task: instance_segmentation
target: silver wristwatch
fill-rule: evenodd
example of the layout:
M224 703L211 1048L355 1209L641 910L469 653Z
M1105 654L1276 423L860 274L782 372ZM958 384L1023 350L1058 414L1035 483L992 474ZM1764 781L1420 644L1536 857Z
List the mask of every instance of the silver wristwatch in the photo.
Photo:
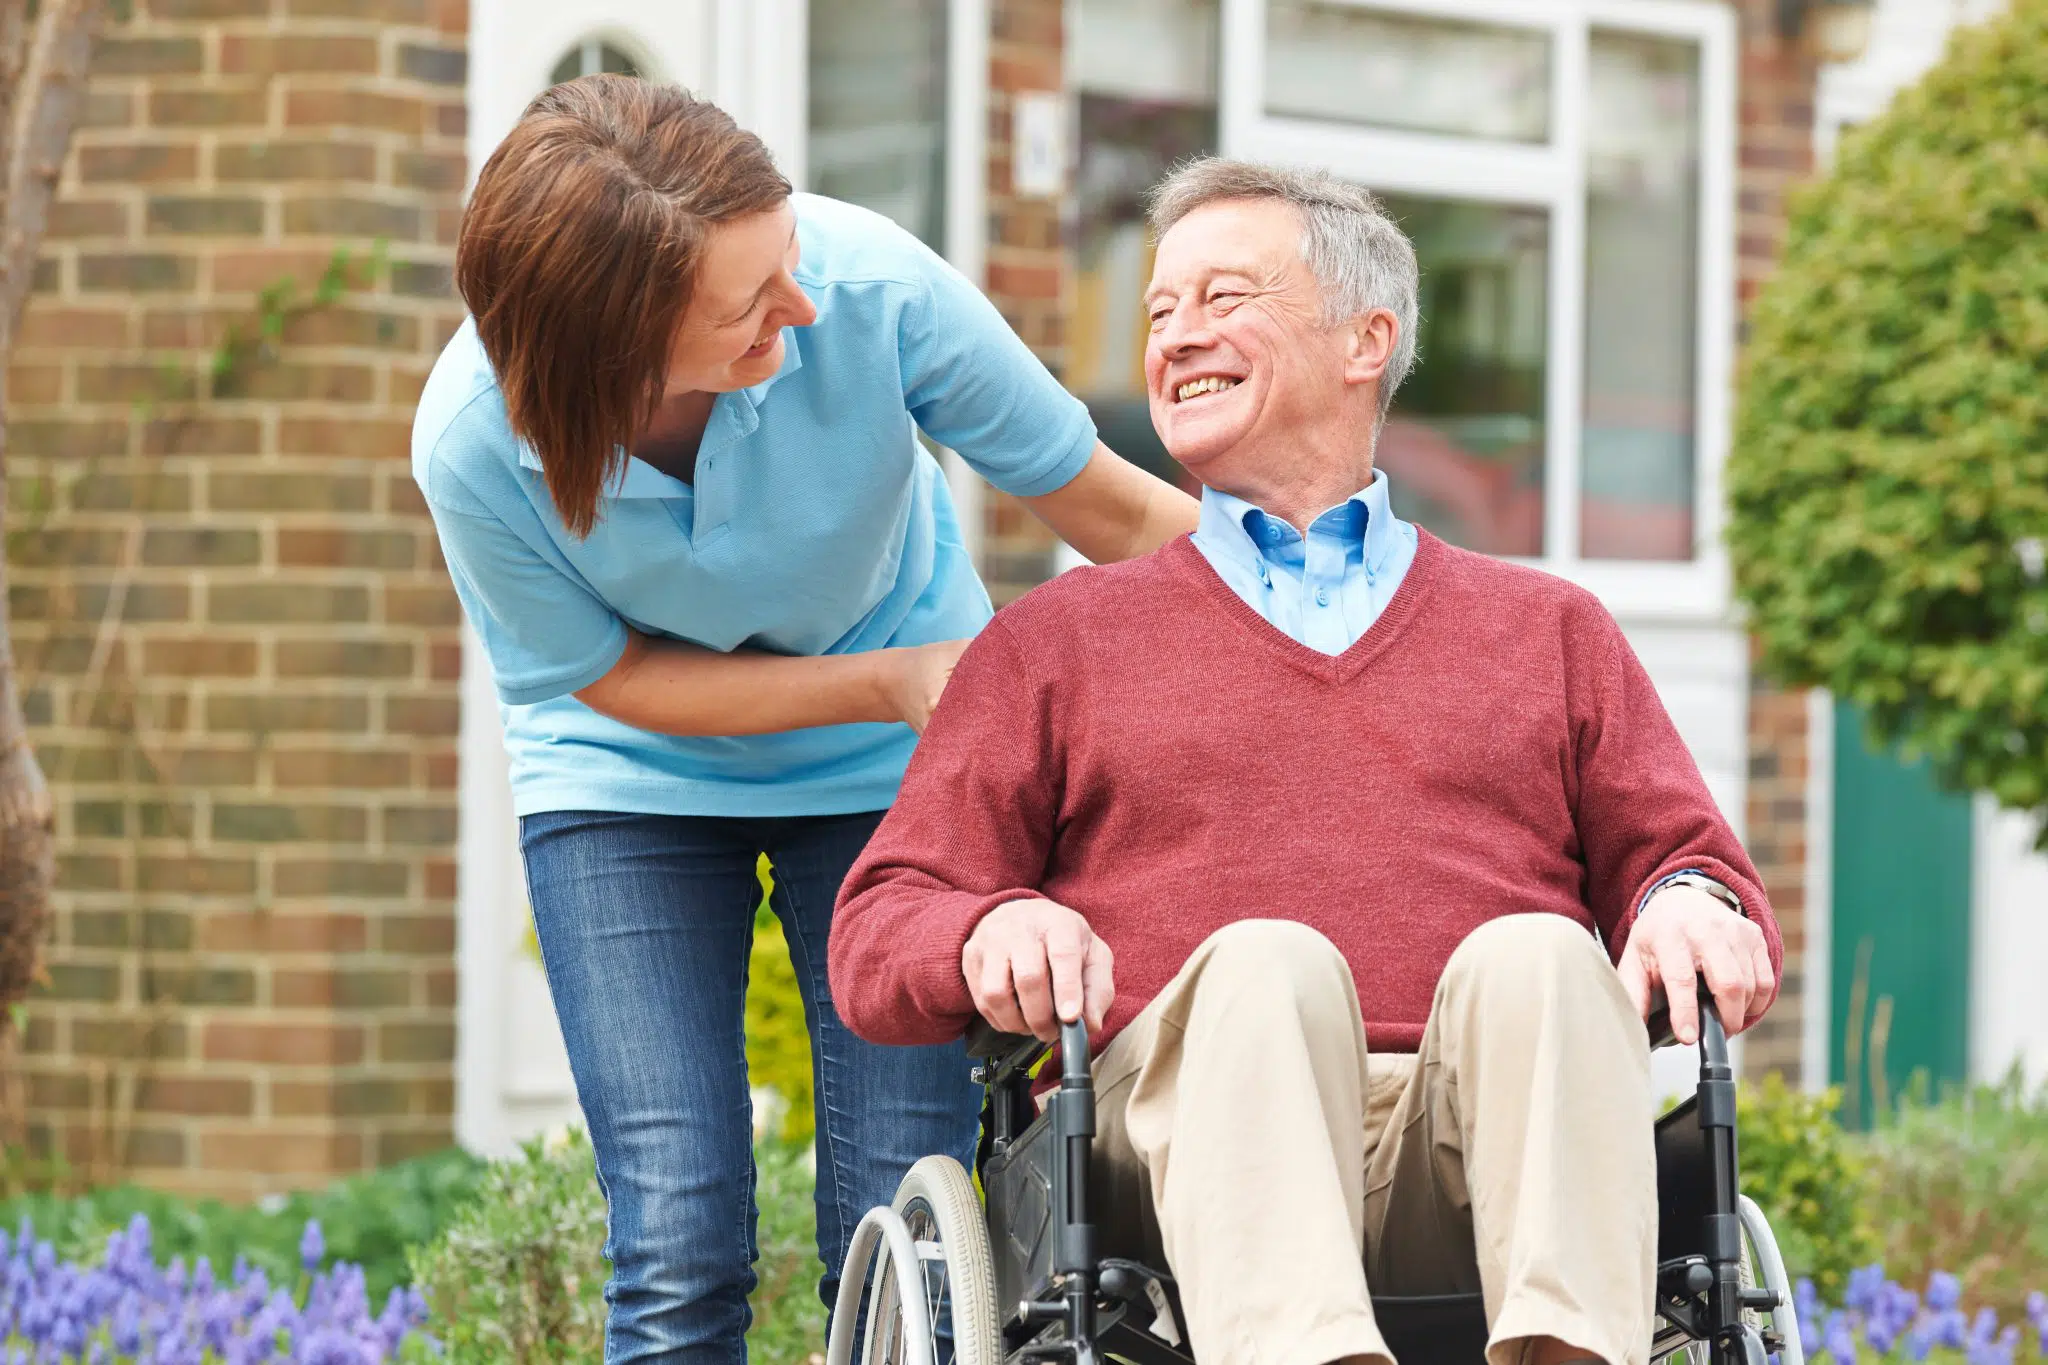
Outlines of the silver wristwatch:
M1699 873L1683 872L1668 878L1659 889L1671 886L1684 885L1693 887L1714 896L1727 904L1739 914L1744 913L1740 899L1733 891L1716 881Z

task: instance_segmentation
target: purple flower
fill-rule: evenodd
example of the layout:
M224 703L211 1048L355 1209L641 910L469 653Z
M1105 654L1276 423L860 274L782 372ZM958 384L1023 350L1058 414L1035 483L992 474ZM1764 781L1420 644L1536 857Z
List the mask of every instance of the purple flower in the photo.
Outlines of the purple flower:
M1880 1265L1873 1264L1853 1271L1849 1275L1844 1297L1844 1307L1855 1313L1869 1314L1888 1282Z
M1856 1365L1857 1351L1855 1340L1848 1315L1840 1311L1829 1314L1823 1333L1823 1348L1837 1365Z
M314 1273L325 1254L324 1238L318 1219L307 1221L299 1247L299 1252L302 1266L308 1274Z
M1928 1307L1938 1313L1944 1313L1955 1308L1960 1301L1961 1293L1960 1280L1954 1275L1941 1271L1936 1271L1931 1274L1925 1296Z

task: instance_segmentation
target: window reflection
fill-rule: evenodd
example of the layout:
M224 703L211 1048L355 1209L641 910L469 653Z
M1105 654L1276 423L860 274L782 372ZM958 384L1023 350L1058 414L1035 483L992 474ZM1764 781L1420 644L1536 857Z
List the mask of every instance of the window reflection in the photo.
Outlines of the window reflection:
M1699 54L1691 42L1594 31L1590 47L1591 105L1587 167L1586 345L1582 459L1581 552L1588 557L1672 560L1691 558L1694 538L1699 177Z
M637 77L643 74L630 55L610 42L594 38L583 41L562 56L550 73L550 85L558 84L584 76L596 74L618 74Z
M1399 392L1379 445L1376 462L1390 474L1395 512L1466 548L1499 555L1536 556L1543 550L1548 216L1543 210L1385 196L1383 204L1414 242L1421 273L1419 362Z
M1537 143L1549 139L1551 39L1542 31L1415 16L1325 0L1272 0L1267 9L1265 104L1270 113L1448 135Z
M810 6L808 42L808 167L810 187L817 193L867 207L892 219L938 250L945 250L946 1L942 0L832 0Z

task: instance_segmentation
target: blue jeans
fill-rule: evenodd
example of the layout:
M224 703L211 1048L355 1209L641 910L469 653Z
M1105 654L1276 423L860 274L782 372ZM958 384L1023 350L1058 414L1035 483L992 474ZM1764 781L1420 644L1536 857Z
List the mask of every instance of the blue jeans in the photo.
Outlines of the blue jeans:
M609 1209L606 1365L650 1361L716 1365L743 1363L756 1256L752 1116L743 1039L743 1012L758 886L756 858L765 851L776 869L772 907L784 926L804 1002L813 1051L817 1117L817 1247L824 1271L820 1294L831 1305L853 1228L871 1206L889 1203L907 1167L925 1154L950 1153L971 1167L980 1101L963 1044L903 1049L866 1044L842 1025L828 995L827 942L835 895L881 814L773 819L685 817L578 811L542 813L521 819L522 851L542 954Z

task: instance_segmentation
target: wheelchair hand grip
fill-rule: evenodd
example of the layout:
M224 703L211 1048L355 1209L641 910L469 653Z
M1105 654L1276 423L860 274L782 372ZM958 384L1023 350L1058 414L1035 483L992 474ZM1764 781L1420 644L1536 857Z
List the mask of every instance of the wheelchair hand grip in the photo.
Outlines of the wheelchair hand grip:
M1090 1047L1086 1024L1083 1020L1062 1024L1060 1041L1063 1083L1070 1085L1092 1085Z
M1724 1068L1729 1065L1729 1052L1728 1035L1718 1013L1718 1007L1703 974L1697 980L1701 1059L1703 1069L1712 1064Z

